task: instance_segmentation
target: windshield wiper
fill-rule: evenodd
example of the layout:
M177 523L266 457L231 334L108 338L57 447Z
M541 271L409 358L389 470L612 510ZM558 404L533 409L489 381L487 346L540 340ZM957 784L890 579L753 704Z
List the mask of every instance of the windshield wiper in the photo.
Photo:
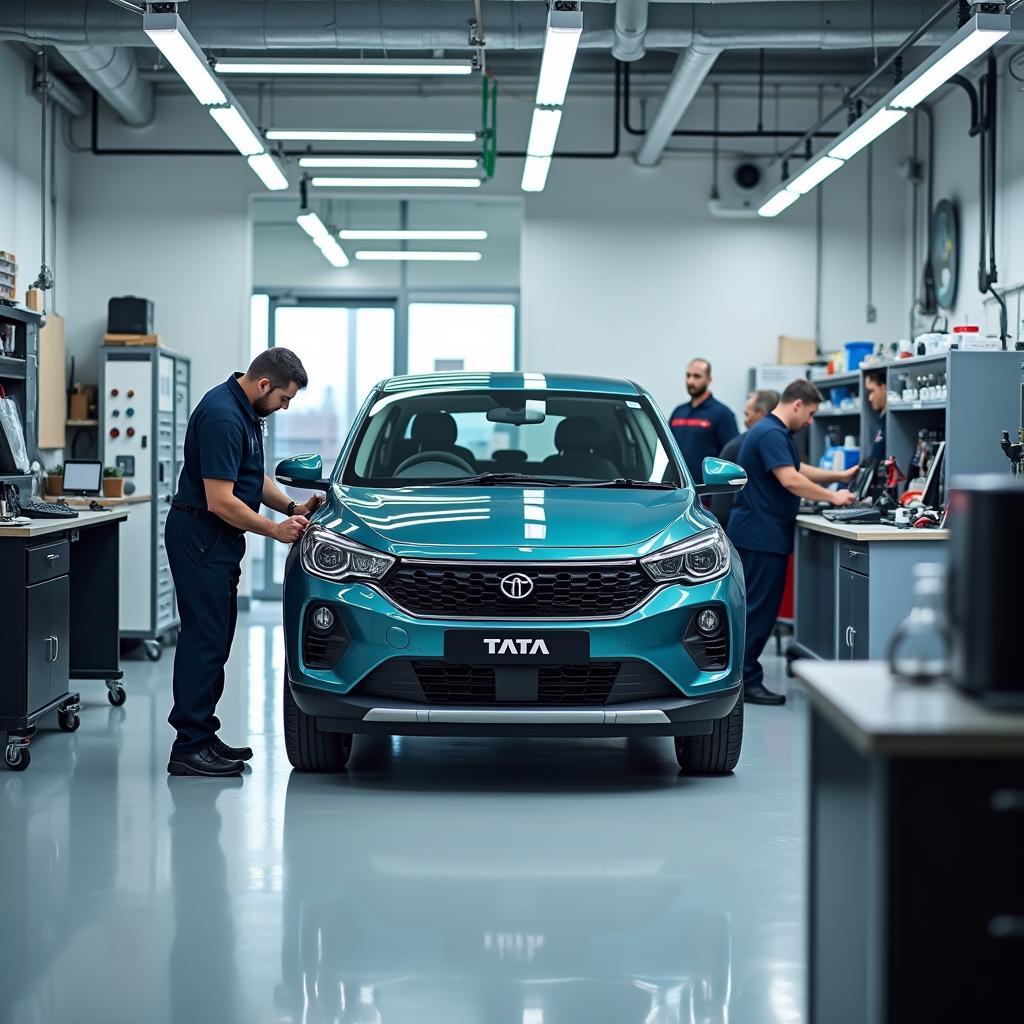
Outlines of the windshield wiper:
M624 478L620 478L611 480L583 483L576 485L597 488L634 488L672 490L679 489L679 485L671 483L646 480L636 480Z
M479 486L533 484L549 486L573 486L572 483L518 473L506 473L488 472L469 477L458 478L431 483L430 486L462 486L475 485Z

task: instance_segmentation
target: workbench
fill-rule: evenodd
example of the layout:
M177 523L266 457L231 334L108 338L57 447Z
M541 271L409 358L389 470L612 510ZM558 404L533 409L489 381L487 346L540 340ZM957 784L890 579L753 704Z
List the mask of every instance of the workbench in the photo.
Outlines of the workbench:
M884 658L891 635L912 608L913 566L920 562L945 562L949 530L901 528L879 524L835 524L818 515L799 515L796 520L795 565L794 640L786 654L790 662L799 657L844 660L858 660Z
M119 526L128 513L118 508L100 512L82 510L75 519L34 519L22 524L0 526L0 579L4 580L3 614L0 618L0 648L5 654L4 672L0 678L0 730L8 732L5 759L9 768L22 771L29 763L28 747L40 718L56 710L61 728L70 732L78 728L79 694L69 691L69 680L103 680L111 703L119 707L126 699L120 666L118 618Z
M903 1024L921 1021L972 1021L1001 1024L1024 1019L1018 972L1024 935L1024 876L1019 868L1024 841L1024 715L992 711L946 684L915 685L893 679L882 662L843 664L804 660L793 667L808 700L810 735L809 800L807 1021L831 1024Z

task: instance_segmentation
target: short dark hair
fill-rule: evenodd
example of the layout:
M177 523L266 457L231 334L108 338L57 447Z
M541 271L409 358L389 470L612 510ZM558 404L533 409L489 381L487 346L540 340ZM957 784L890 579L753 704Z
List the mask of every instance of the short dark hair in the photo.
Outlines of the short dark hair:
M807 404L822 404L822 396L818 389L809 381L805 379L798 379L791 382L784 390L780 399L780 404L790 404L799 400Z
M769 413L778 405L780 396L775 390L768 389L757 390L754 394L754 407L766 415Z
M295 353L285 348L271 347L257 355L250 364L246 375L251 380L268 379L274 388L285 388L294 381L302 389L308 385L308 376L301 362Z
M707 375L711 378L711 364L706 358L700 357L696 357L691 359L688 365L692 365L694 363L700 363L704 365Z
M881 369L872 369L865 372L865 381L869 380L873 383L880 386L885 386L887 382L887 374L885 370Z

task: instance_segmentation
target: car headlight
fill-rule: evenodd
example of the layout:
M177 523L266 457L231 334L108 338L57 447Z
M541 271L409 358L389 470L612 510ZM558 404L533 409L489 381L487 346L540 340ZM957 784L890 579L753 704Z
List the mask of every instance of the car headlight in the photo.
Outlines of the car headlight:
M333 582L352 578L381 579L394 562L394 558L369 549L322 528L310 527L303 535L300 548L300 556L303 569L308 573Z
M723 531L719 528L712 528L684 541L641 559L641 563L652 578L657 581L679 581L697 584L720 578L730 570L730 548Z

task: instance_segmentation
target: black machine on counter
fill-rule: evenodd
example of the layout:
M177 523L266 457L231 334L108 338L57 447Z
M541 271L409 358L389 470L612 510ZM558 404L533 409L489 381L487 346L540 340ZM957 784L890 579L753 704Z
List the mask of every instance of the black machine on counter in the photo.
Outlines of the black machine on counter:
M951 528L948 592L949 618L953 640L951 679L956 686L989 706L1024 711L1024 676L1020 664L1020 594L1024 571L1024 549L1019 542L1020 527L1024 519L1024 482L997 474L955 479L949 500L949 524Z

